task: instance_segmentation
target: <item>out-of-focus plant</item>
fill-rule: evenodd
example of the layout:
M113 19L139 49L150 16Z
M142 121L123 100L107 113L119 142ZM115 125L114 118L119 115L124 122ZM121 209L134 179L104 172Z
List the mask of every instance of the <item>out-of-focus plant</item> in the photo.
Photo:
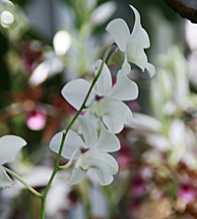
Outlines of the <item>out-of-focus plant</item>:
M11 1L7 0L3 0L1 1L0 2L0 30L5 33L8 34L10 39L13 40L19 39L22 33L26 30L27 26L27 21L26 17L23 12L22 12L18 6L14 5Z
M152 88L151 95L153 106L153 113L154 117L136 113L128 126L134 129L126 135L136 138L133 144L132 149L136 154L138 162L137 167L141 169L140 178L137 182L137 191L140 192L140 196L136 197L138 211L135 212L134 197L132 200L131 213L136 218L145 218L149 217L154 218L163 218L185 218L189 217L196 218L195 204L196 198L196 167L197 169L196 148L197 137L196 134L196 94L190 90L188 72L188 65L186 60L182 54L181 50L177 48L172 48L168 53L159 57L158 69L160 68L159 72L152 82ZM144 145L144 148L141 147L141 154L134 148ZM161 206L156 204L159 200ZM145 167L148 172L143 172ZM137 173L139 179L139 169ZM135 176L130 177L135 180ZM137 193L133 191L131 195ZM150 211L154 208L154 212Z

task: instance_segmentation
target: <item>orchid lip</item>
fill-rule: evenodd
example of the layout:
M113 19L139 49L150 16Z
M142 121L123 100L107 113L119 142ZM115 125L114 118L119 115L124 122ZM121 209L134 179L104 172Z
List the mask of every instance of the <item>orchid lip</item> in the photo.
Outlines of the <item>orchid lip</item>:
M101 100L105 97L103 96L96 95L95 98L95 100L99 102Z
M89 148L80 148L80 152L83 154L87 152L88 150L89 152Z

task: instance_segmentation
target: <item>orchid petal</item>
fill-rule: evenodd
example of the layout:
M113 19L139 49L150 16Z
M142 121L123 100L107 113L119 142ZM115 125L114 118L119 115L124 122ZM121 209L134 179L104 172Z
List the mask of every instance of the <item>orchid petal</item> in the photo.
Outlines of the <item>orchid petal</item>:
M120 101L119 101L106 98L105 99L102 104L103 113L103 117L102 118L104 123L110 132L114 133L118 133L121 132L124 127L125 123L126 125L132 117L132 113L128 107L127 105Z
M135 46L139 48L139 47L145 49L145 48L149 48L150 46L150 42L149 37L147 33L144 28L143 28L141 24L141 20L140 15L137 9L131 5L130 6L134 13L135 19L135 21L134 25L130 38L130 43L132 42Z
M80 116L79 118L79 122L80 132L81 132L84 139L84 142L90 147L94 146L97 141L97 121L90 115L83 115L85 116Z
M16 158L16 157L21 149L27 144L25 140L20 137L13 135L6 135L1 137L0 138L0 152L1 150L0 157L0 165L3 164L13 162Z
M111 35L113 39L118 46L121 51L124 52L126 51L128 39L129 39L130 33L128 26L124 20L119 18L113 20L107 25L106 29Z
M102 170L104 169L102 169L93 168L89 170L88 173L94 174L95 180L96 181L102 185L103 186L108 185L112 183L114 178L113 175L110 175L106 173L107 172Z
M108 131L103 127L102 127L100 132L100 136L99 138L96 146L98 150L105 152L114 152L119 150L120 148L120 143L118 138L113 134Z
M119 73L127 75L131 72L131 67L127 59L127 57L125 54L125 58L120 70L119 69Z
M119 168L117 163L115 159L110 155L106 153L95 150L94 152L93 150L84 154L82 159L81 160L80 165L82 169L87 170L92 169L96 170L97 175L100 183L102 185L106 185L111 183L113 178L111 177L117 173Z
M147 66L148 61L147 56L144 50L145 49L141 49L135 45L132 41L129 40L127 53L128 59L129 62L134 64L141 68L142 71L144 71Z
M124 108L124 121L126 126L128 126L128 125L132 119L133 118L133 114L131 110L128 105L127 106L124 102L122 106L122 111Z
M62 92L63 97L76 109L79 110L87 94L90 87L91 86L89 82L83 79L77 79L69 82L63 87ZM88 104L92 99L94 95L94 92L91 92L91 94L87 103Z
M149 73L150 77L153 77L154 76L156 71L155 66L150 63L147 63L147 64L146 68Z
M69 130L67 135L65 139L63 148L62 153L61 155L66 159L76 159L79 157L80 153L80 147L85 147L84 143L81 138L78 134L71 130ZM63 130L62 132L58 132L58 133L54 135L49 144L50 149L56 153L58 154L62 140L63 134Z
M106 96L106 95L112 87L112 80L111 73L107 65L104 63L101 73L96 83L96 87L95 85L97 95L102 96ZM102 60L98 60L95 65L95 74L102 64Z
M110 96L111 97L118 100L127 101L136 99L138 97L138 93L139 93L137 84L133 81L129 79L126 75L123 74L122 75L120 71L117 78L117 81L115 85L112 90L112 92Z
M141 22L140 15L136 8L134 8L131 4L130 6L134 13L135 17L135 21L134 25L133 30L130 37L128 41L127 47L127 51L128 61L138 66L144 71L146 67L151 67L146 65L148 64L148 60L144 50L145 49L150 47L150 42L149 37L147 33L143 27L142 28Z
M81 169L82 168L74 168L72 171L70 180L69 181L70 184L72 185L77 184L85 177L86 171Z

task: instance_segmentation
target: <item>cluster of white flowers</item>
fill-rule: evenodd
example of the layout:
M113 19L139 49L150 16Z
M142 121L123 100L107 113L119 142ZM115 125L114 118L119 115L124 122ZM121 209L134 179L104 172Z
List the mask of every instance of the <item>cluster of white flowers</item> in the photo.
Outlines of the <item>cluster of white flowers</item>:
M137 10L131 6L135 16L135 21L132 33L130 33L128 26L122 19L116 19L110 22L106 29L111 35L114 41L117 45L120 51L124 53L124 61L120 69L117 74L117 80L113 85L111 73L106 63L102 60L98 60L95 65L95 77L99 76L91 90L92 85L91 81L80 79L73 80L67 83L62 90L62 94L66 101L70 103L76 110L80 110L88 96L83 114L78 117L75 131L69 128L64 139L65 131L57 133L51 140L49 145L51 150L73 162L73 167L70 179L70 184L76 184L87 174L93 174L101 185L105 185L110 184L113 180L114 175L118 172L118 165L115 159L109 153L118 151L120 148L120 142L115 134L121 132L126 124L128 124L132 117L132 113L128 106L122 101L128 101L136 99L138 95L138 87L136 83L128 78L128 74L131 70L130 63L135 64L143 70L148 70L152 76L154 73L154 67L148 61L145 51L150 45L148 34L141 25L140 20L140 16ZM26 143L23 139L15 136L5 136L0 139L0 185L7 185L10 180L5 171L2 165L13 160L18 152Z
M64 148L62 154L63 158L71 159L75 160L75 162L71 177L71 183L78 183L85 174L87 172L94 172L98 179L101 184L107 184L111 183L113 179L113 175L117 173L118 167L116 160L108 153L116 151L120 149L120 144L118 138L113 134L108 131L103 127L98 125L98 122L92 117L88 115L84 115L79 117L79 129L78 133L74 131L70 130L68 133L66 140L64 144ZM62 136L63 132L58 132L52 139L50 143L50 148L56 152L59 152L59 147L61 143Z
M118 74L116 83L112 86L112 79L110 71L105 63L104 64L99 77L90 95L85 108L85 114L78 119L78 133L71 130L68 133L63 149L62 157L75 160L75 163L71 178L71 183L78 183L85 173L93 173L100 184L105 185L111 183L114 175L118 172L118 165L116 161L112 156L107 153L114 152L120 149L120 144L118 139L114 133L120 133L124 127L132 116L132 114L129 108L123 101L133 100L137 98L138 94L138 88L135 82L131 81L127 76L120 71ZM83 79L77 79L67 83L62 90L62 95L75 109L79 110L84 100L91 85L91 83ZM63 133L60 132L53 137L50 143L50 147L53 151L58 152L60 147ZM102 65L102 61L98 59L95 69L95 73Z
M63 149L62 156L67 159L75 161L71 176L71 183L77 183L87 174L94 175L98 182L102 185L106 185L111 183L114 175L118 172L118 165L116 160L108 153L118 151L120 148L120 144L116 134L122 131L124 127L132 117L132 113L128 106L122 101L128 101L135 100L138 95L138 87L136 83L128 78L128 74L131 70L130 63L134 64L141 68L144 72L145 69L149 71L152 76L154 73L154 68L148 61L144 50L150 46L150 44L148 35L141 25L140 20L140 16L137 10L132 6L135 17L135 23L131 35L127 24L121 19L116 19L110 22L106 29L111 34L113 39L121 51L124 52L124 61L120 69L117 74L117 79L115 84L112 83L112 78L111 73L106 63L102 60L98 60L95 65L94 71L96 76L100 68L101 71L100 75L92 91L89 96L85 107L84 114L79 117L78 122L78 127L77 131L69 131L64 144ZM76 110L80 110L83 103L91 86L92 82L82 79L76 79L67 83L62 90L62 94L66 101L73 106ZM57 153L59 152L63 134L63 132L58 132L52 139L50 143L50 149Z

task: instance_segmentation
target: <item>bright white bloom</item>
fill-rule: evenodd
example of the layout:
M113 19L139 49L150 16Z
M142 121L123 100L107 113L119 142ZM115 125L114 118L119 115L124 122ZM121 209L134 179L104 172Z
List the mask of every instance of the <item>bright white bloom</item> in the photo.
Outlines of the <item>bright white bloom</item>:
M107 26L106 30L110 33L113 39L118 46L121 51L125 53L125 59L123 68L125 66L125 62L128 67L128 62L135 64L140 67L143 71L147 70L150 74L150 76L153 76L155 72L155 69L153 65L148 62L148 58L144 50L150 47L150 42L149 37L147 33L141 24L140 15L138 11L132 6L130 4L130 6L134 13L135 17L135 21L133 29L131 34L128 26L124 20L119 18L117 19L112 20Z
M75 184L79 182L86 175L84 174L94 173L98 181L101 185L105 185L109 184L113 181L113 177L118 171L118 165L116 161L108 152L114 152L120 150L120 144L118 138L114 134L110 133L103 127L99 130L97 128L96 120L88 116L83 116L79 118L79 123L80 135L72 130L69 131L65 141L62 153L63 157L70 160L74 160L75 162L70 181L71 184ZM61 142L63 132L58 132L52 139L50 143L50 148L57 153L59 149Z
M6 135L2 137L0 137L0 187L5 187L11 184L12 181L10 177L9 177L4 169L3 164L9 163L14 161L17 155L22 148L23 147L27 144L26 141L21 138L17 136L11 135Z
M89 107L91 112L95 113L101 120L111 133L119 133L123 129L125 124L127 124L131 117L132 117L132 113L127 105L121 101L128 101L136 99L138 95L138 87L136 83L131 80L124 74L120 71L118 72L116 84L112 85L112 79L110 71L105 63L100 76L96 84L95 88L90 96L87 106ZM74 107L75 107L78 111L84 99L91 84L87 81L83 79L78 79L70 82L65 85L62 91L62 94L67 101ZM96 64L96 68L100 67L102 61L98 60Z
M56 53L56 54L61 56L65 55L70 48L72 43L72 40L70 35L67 31L61 30L62 31L58 31L55 35L53 39L53 43L54 49Z

